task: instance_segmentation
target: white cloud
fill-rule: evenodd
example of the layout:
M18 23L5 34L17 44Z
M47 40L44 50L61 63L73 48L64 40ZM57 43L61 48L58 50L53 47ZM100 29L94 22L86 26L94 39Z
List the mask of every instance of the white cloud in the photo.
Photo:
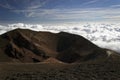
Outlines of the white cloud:
M30 5L26 8L29 9L31 10L32 9L37 9L43 6L48 2L49 2L49 0L45 0L41 2L40 0L35 0L31 2L29 0L30 4L29 2Z
M109 7L114 8L120 8L120 4L116 5L112 5Z
M8 2L8 0L4 0L6 1L4 3L0 3L0 7L2 7L8 9L14 9L12 10L17 9L22 10L18 8L20 7L15 6L15 5L20 5L23 9L24 10L32 10L30 9L34 10L32 9L37 9L45 5L49 0L42 0L44 1L38 0L22 0L24 1L18 0L11 0L12 3L16 4L14 5Z
M101 0L91 0L82 4L83 5L87 5L95 3Z
M2 7L8 9L14 9L14 7L7 3L5 4L1 4L0 2L0 7Z

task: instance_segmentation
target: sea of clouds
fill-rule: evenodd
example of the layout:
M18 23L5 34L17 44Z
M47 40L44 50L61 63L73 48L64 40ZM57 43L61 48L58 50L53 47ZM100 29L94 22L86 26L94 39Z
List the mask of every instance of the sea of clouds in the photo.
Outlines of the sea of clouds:
M118 52L120 52L120 26L119 22L118 24L111 24L95 23L88 23L76 25L61 25L63 26L58 25L54 26L56 25L52 26L54 25L47 25L33 24L35 25L29 24L20 23L16 23L14 24L9 24L6 26L0 25L0 34L2 34L9 31L17 28L28 29L36 31L49 31L55 33L61 32L62 31L71 33L83 36L84 37L91 41L97 45L101 47L110 49L114 50Z

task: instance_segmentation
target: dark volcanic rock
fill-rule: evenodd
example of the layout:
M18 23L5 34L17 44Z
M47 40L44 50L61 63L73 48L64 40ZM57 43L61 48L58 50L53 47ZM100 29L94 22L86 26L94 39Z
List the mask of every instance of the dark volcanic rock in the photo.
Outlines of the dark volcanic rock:
M58 34L47 32L37 32L25 29L15 29L15 30L8 32L0 36L0 52L1 58L5 58L0 61L3 62L39 62L43 62L47 60L51 62L53 62L50 60L59 60L66 63L83 62L90 61L94 61L110 59L115 60L119 59L119 54L116 53L116 52L109 50L100 48L83 37L78 35L68 33L64 32L56 33ZM117 59L116 58L117 56Z

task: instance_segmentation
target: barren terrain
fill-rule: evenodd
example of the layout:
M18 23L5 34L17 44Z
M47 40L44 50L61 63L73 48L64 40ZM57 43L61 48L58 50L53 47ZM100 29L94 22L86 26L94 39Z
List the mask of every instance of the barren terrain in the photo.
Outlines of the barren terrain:
M57 33L43 32L37 32L26 29L16 29L14 30L6 33L0 36L0 79L3 80L119 80L120 78L120 54L114 51L108 49L104 49L97 46L88 40L81 36L64 32Z

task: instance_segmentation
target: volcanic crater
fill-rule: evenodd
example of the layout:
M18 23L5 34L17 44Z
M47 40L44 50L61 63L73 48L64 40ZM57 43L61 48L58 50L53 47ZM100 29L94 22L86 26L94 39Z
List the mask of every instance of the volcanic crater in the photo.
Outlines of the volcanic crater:
M38 32L26 29L16 29L14 30L13 30L1 35L0 38L0 55L1 57L0 62L15 62L30 63L45 62L49 62L68 63L77 63L91 61L102 60L112 58L112 60L118 59L119 57L119 54L114 51L106 49L101 48L97 46L88 40L83 37L82 36L69 33L63 32L58 33L44 32ZM117 56L118 58L116 58ZM110 53L112 54L109 54Z

